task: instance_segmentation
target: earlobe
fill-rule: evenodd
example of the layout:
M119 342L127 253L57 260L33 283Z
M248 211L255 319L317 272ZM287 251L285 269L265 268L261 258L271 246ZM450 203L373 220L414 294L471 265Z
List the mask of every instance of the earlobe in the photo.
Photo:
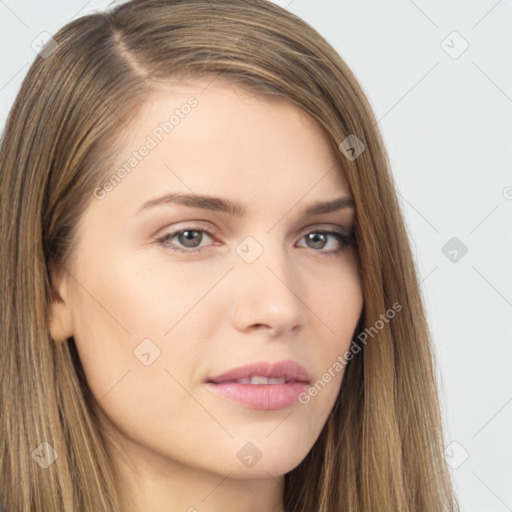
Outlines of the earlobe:
M71 304L68 289L68 280L66 276L57 269L53 261L49 260L50 277L52 296L49 313L49 325L50 335L53 340L57 342L62 342L73 336L73 326Z

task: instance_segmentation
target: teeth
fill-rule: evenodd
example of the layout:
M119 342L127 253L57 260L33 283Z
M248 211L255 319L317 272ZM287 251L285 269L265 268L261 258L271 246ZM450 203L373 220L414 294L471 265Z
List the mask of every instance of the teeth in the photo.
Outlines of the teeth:
M282 378L269 378L268 381L269 384L284 384L285 382L285 377L280 377Z
M254 376L253 378L252 376L250 383L253 384L257 385L260 384L267 384L269 383L269 379L266 377Z
M285 384L286 380L285 377L275 378L269 378L261 376L255 376L251 378L244 378L236 380L235 382L243 384L251 384L255 385L268 384Z

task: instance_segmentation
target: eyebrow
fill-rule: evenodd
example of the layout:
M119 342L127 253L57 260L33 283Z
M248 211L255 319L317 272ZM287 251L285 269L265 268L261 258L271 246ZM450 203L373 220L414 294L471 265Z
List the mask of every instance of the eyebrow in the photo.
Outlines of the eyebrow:
M205 195L178 193L172 193L163 195L147 201L138 209L136 213L140 212L155 206L165 204L178 204L192 208L198 208L217 212L221 212L236 216L242 216L246 213L246 208L241 202ZM354 203L351 197L345 196L326 201L318 201L306 207L302 213L306 216L311 216L328 213L345 209L354 209Z

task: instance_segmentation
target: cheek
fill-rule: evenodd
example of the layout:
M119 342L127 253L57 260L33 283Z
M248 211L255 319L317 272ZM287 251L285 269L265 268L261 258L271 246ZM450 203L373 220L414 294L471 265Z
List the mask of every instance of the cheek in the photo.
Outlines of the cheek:
M79 262L75 272L81 285L76 287L73 299L74 337L88 383L95 397L111 408L113 413L122 415L125 407L158 416L161 410L156 404L165 404L172 395L173 408L182 407L189 397L180 387L178 382L188 389L195 379L202 346L212 333L209 327L216 325L215 296L205 296L219 278L220 272L210 271L200 275L191 267L165 264L161 261L142 262L109 248L104 251L109 254L109 258L93 261L89 258Z
M363 297L361 281L355 265L344 268L337 275L324 278L325 286L315 293L310 292L309 296L315 315L317 324L323 326L322 335L323 348L322 352L331 361L334 355L349 348L351 340L363 309Z
M133 348L144 339L149 338L159 345L172 337L177 328L183 326L193 318L197 319L197 311L201 311L200 304L209 291L222 274L221 270L217 271L209 268L205 271L198 272L197 268L186 264L181 265L157 258L142 260L109 250L109 258L102 261L90 262L77 270L80 275L80 282L87 285L78 289L78 297L74 314L79 320L80 325L75 326L79 332L87 333L93 343L110 344Z
M113 307L134 339L149 337L160 339L168 339L176 329L193 319L197 322L198 317L204 313L203 303L216 283L229 268L226 264L222 268L211 265L198 266L187 263L179 264L160 257L146 260L137 259L120 261L114 275L109 275L109 290L105 298Z
M311 316L311 322L316 322L316 331L319 335L315 338L315 347L310 356L314 356L317 362L314 383L301 403L305 405L313 402L324 411L332 409L342 383L347 361L347 356L363 306L363 298L361 282L356 268L354 265L331 281L335 285L329 285L323 288L320 292L309 296L316 315Z
M201 425L210 419L191 397L189 390L194 379L200 352L199 334L185 320L179 321L190 307L185 298L175 310L175 302L169 299L170 294L162 283L147 282L140 273L129 280L116 279L115 274L110 274L109 287L102 287L100 277L88 279L88 293L83 290L76 295L74 316L75 322L75 333L74 337L88 384L100 407L115 427L130 439L150 445L157 451L159 446L164 446L169 440L180 441L190 435L190 423Z

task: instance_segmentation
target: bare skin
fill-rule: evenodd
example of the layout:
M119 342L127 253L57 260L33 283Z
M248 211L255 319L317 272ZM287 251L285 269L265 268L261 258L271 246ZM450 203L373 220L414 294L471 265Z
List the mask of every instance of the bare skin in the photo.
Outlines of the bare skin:
M288 102L256 96L217 80L211 86L199 80L154 94L132 126L118 160L121 167L150 135L157 143L122 181L94 198L80 221L76 251L66 271L51 269L57 295L52 305L51 335L58 342L74 337L90 388L98 402L109 455L116 470L124 511L283 512L283 476L302 461L317 439L331 411L342 382L342 370L305 406L298 402L279 410L259 410L214 393L206 386L206 379L249 362L293 360L305 367L313 383L348 349L364 304L355 250L331 234L312 236L320 230L347 233L353 228L353 210L348 208L307 217L301 212L312 203L350 196L350 190L325 136L310 116ZM241 216L165 202L137 212L146 201L171 192L203 194L241 202L247 211ZM157 140L154 130L192 96L198 101L171 131ZM260 459L252 465L246 463L244 448ZM172 234L179 230L189 231L189 238ZM212 229L213 235L197 230ZM175 252L171 245L188 252Z

